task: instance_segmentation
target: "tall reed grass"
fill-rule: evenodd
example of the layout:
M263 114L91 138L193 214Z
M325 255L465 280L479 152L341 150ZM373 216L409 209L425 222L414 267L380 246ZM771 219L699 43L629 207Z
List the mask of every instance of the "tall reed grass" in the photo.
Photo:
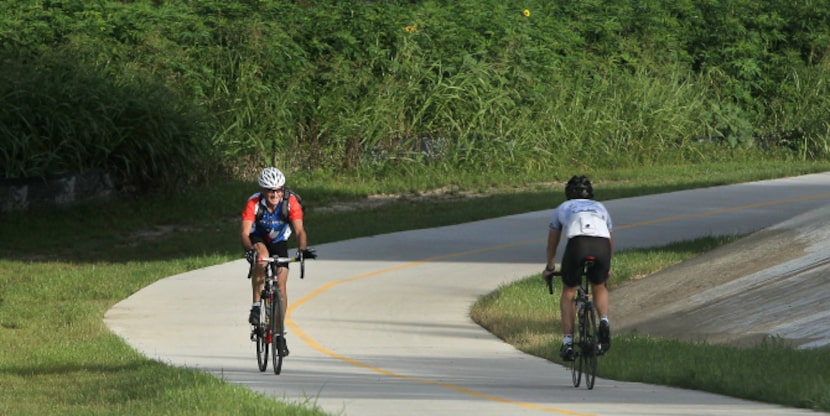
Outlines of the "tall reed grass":
M830 20L821 6L780 0L765 2L614 4L591 1L554 3L532 0L513 3L492 0L445 2L367 1L281 2L121 2L113 0L70 4L0 1L7 13L0 17L0 53L6 68L20 68L28 89L10 87L18 76L0 76L0 115L8 141L0 150L5 177L37 176L57 169L115 168L140 182L165 182L214 170L243 176L265 164L275 164L288 171L369 172L375 176L414 173L425 163L453 172L480 170L528 175L543 170L577 167L658 165L746 158L757 160L827 160L828 152L826 40L830 38ZM31 64L53 56L72 70L52 73L61 81L34 78L45 67ZM72 112L47 100L61 97Z

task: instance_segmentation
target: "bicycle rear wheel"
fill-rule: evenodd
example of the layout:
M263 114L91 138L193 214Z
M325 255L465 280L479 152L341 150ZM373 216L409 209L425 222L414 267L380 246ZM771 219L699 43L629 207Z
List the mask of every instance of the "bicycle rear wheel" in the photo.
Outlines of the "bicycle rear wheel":
M583 363L584 365L582 346L584 342L583 338L585 332L584 328L585 324L584 313L582 310L577 310L577 325L576 338L574 344L574 359L571 363L572 382L574 387L578 387L580 386L583 369Z
M585 374L586 387L593 390L597 368L598 331L596 311L592 305L586 305L585 310L585 342L580 352L583 359L582 367Z
M270 324L271 332L271 349L274 374L279 375L281 371L284 355L283 357L283 352L279 346L279 340L283 335L283 324L284 318L282 312L282 303L279 291L274 291L272 294L272 299L270 307L271 315L271 320Z
M263 372L267 369L268 362L269 342L267 338L268 332L268 323L266 318L267 314L266 312L268 307L270 306L266 299L263 299L263 304L260 310L260 318L259 323L255 329L256 333L257 362L259 370Z

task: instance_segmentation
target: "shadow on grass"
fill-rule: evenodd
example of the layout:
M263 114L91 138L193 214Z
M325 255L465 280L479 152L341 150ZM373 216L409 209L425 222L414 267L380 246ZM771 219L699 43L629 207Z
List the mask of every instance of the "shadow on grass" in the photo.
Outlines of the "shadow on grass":
M242 255L239 243L239 217L245 200L257 190L248 183L228 182L207 187L195 188L179 194L150 196L142 198L124 197L106 202L90 202L68 207L2 214L0 225L0 259L31 261L96 262L162 261L209 255L235 259ZM296 190L302 194L307 208L305 224L312 245L392 232L450 225L534 211L551 209L563 200L561 189L528 191L504 189L494 190L492 195L469 198L440 198L423 195L404 196L382 205L359 209L315 211L314 206L329 206L335 202L360 200L361 197L323 187L310 187ZM607 200L711 186L722 182L715 180L689 179L675 181L667 185L637 185L633 182L607 183L598 182L596 193L599 200Z

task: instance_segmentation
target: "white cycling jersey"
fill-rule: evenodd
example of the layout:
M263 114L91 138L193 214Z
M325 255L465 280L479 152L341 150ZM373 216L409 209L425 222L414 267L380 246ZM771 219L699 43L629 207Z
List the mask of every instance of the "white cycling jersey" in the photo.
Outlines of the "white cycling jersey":
M564 202L555 209L549 227L561 231L568 239L578 236L585 236L610 238L613 227L610 215L604 205L600 202L588 199L572 199Z

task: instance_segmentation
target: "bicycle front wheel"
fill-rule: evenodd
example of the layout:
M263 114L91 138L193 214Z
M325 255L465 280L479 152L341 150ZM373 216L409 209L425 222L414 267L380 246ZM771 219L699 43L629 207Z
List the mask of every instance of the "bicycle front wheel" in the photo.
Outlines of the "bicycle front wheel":
M579 355L580 355L578 350L574 350L574 360L570 364L572 376L572 380L574 387L579 387L581 382L582 368L582 362Z
M279 340L283 335L283 324L284 318L282 312L282 303L280 295L278 291L272 292L272 300L270 304L271 318L270 326L271 330L271 349L274 374L280 375L284 356L283 352L279 346Z
M597 369L598 331L596 311L592 305L586 305L585 316L585 342L584 347L581 352L583 372L585 373L586 388L593 390Z
M267 317L266 311L270 303L263 299L264 303L260 310L260 317L259 324L255 327L255 331L257 354L257 361L259 370L263 372L267 369L268 362L269 342L267 338L268 332L267 322L266 315Z

